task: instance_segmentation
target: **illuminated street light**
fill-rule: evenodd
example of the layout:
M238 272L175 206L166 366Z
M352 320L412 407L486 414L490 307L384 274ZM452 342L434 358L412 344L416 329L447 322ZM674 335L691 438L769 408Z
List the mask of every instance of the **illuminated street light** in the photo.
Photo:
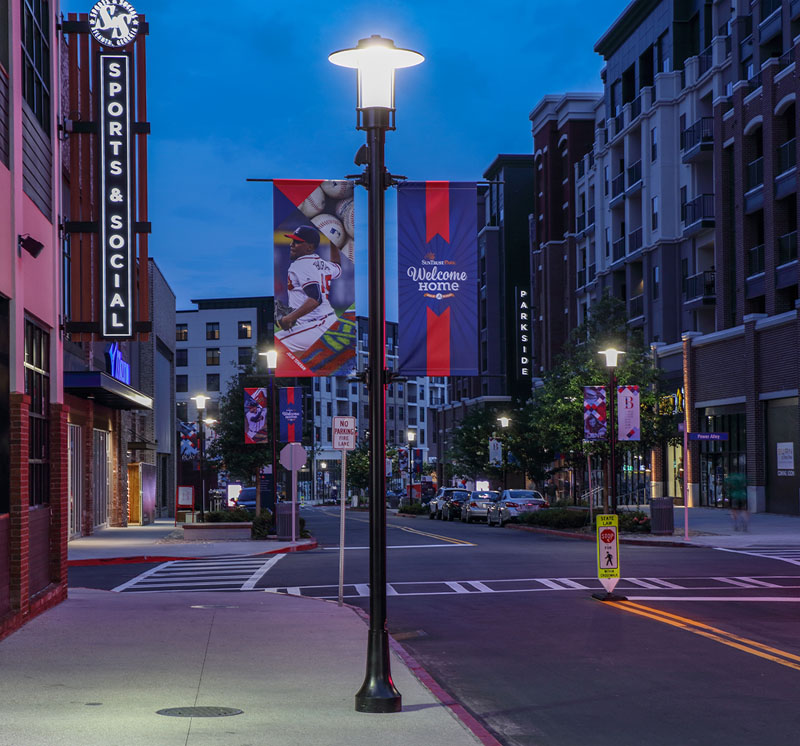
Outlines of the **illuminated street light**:
M616 459L616 443L617 439L616 432L615 410L616 400L616 368L620 357L625 352L612 347L610 347L598 353L605 356L606 364L609 370L609 394L608 401L609 415L607 425L609 433L610 453L609 469L610 473L610 509L613 516L617 511Z

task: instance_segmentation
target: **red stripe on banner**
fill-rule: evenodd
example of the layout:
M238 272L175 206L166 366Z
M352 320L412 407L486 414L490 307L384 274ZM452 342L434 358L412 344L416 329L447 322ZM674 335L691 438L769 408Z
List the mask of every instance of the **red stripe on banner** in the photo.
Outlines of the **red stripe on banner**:
M322 182L322 180L276 180L274 182L275 187L289 199L295 206L299 206Z
M426 243L438 234L449 244L450 238L450 216L449 193L449 181L426 181Z
M450 308L448 308L439 316L431 309L427 307L427 376L450 376Z
M295 433L295 423L291 423L287 425L287 430L288 442L296 442Z
M291 404L295 403L295 387L288 387L287 390L287 403Z

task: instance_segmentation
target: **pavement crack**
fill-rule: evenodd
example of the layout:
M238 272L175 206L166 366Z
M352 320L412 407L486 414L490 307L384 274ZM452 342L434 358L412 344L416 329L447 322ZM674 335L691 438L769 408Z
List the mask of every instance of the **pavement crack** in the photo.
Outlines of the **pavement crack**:
M212 613L211 621L209 626L207 638L203 654L203 658L200 671L195 698L193 706L197 706L200 692L203 680L204 671L210 646L217 611L215 609ZM192 725L194 718L190 718L188 725L185 746L188 746Z

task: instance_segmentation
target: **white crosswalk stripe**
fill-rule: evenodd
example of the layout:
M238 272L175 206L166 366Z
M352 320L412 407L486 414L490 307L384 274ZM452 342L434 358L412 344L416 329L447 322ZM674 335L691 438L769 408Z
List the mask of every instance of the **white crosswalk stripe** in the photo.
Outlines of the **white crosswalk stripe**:
M261 578L286 554L280 554L267 557L239 557L217 558L210 560L176 560L163 563L112 589L115 592L140 592L145 591L156 592L190 590L196 591L201 590L253 590Z
M715 547L716 550L729 552L773 559L800 566L800 546L794 545L755 545L748 547L739 549L735 549L720 547Z

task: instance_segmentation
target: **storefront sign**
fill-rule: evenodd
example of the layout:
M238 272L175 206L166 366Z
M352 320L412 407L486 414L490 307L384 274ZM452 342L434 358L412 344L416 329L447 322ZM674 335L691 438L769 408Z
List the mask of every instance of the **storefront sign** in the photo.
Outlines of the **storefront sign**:
M131 135L129 86L130 76L130 58L125 54L100 54L100 93L99 100L101 217L100 221L101 243L101 272L102 335L106 337L133 337L132 291L133 247L131 186Z
M517 287L515 290L516 306L517 355L518 375L527 377L531 377L531 353L530 330L530 294L529 290Z
M89 14L89 23L91 35L99 43L105 46L117 48L130 44L136 37L139 29L139 17L132 5L125 0L101 0L94 5Z
M684 390L681 386L675 393L662 396L659 400L658 409L659 415L665 415L682 414L684 411Z
M131 381L130 366L124 359L117 342L110 344L106 352L107 362L107 372L114 378L130 386Z
M794 442L776 442L777 468L777 476L791 477L795 476L794 463Z
M696 441L726 441L730 438L728 433L719 433L697 432L692 432L688 434L689 440Z

